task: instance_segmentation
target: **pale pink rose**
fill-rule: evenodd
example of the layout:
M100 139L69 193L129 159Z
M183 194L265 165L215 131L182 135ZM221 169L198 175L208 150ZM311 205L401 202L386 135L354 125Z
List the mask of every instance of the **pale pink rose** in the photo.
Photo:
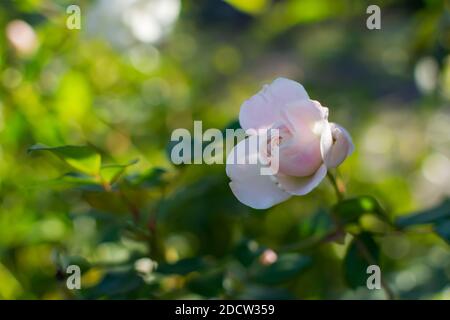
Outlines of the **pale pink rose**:
M318 102L310 99L302 85L294 81L283 78L278 78L269 85L264 86L260 92L243 103L241 107L239 118L242 129L255 133L236 145L227 158L226 172L231 180L230 188L239 201L250 207L258 209L265 209L288 199L293 195L305 195L315 188L325 177L328 169L337 167L353 152L354 146L348 132L340 126L334 123L328 122L328 108L324 107ZM272 175L261 175L260 167L269 156L260 150L255 151L245 146L261 137L260 133L273 128L279 129L279 136L277 140L269 136L267 143L269 151L276 144L279 148L279 170ZM238 159L246 159L246 162Z

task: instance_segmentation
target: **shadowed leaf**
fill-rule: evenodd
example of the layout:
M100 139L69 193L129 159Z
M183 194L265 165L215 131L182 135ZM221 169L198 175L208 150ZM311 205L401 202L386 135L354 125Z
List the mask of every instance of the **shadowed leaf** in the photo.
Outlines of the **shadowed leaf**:
M370 233L362 233L353 239L348 248L343 262L344 276L347 283L352 289L366 285L367 277L367 266L374 264L379 264L379 255L380 251L378 246Z
M180 260L175 263L171 264L166 263L158 266L157 271L158 273L167 274L174 274L185 275L192 272L196 271L200 271L200 270L205 268L207 264L203 259L196 257L194 258L189 258Z
M384 220L384 221L388 221L385 212L376 199L370 196L360 196L360 197L349 199L344 200L335 205L333 209L336 214L340 217L343 223L348 223L357 221L362 215L368 213L372 213L378 216Z
M251 278L256 282L269 285L278 284L289 280L297 276L308 267L311 263L311 258L297 254L286 254L279 256L276 262L268 266L257 264L251 272L252 274Z
M418 213L413 214L399 217L396 222L396 225L402 228L412 226L414 225L429 224L444 220L450 219L450 199L447 198L440 204L432 208L418 212Z
M441 221L434 226L434 229L439 236L443 238L446 242L450 244L450 219L448 220Z
M259 244L255 241L249 240L243 240L243 241L239 243L236 247L234 251L234 254L239 262L244 266L247 267L251 265L255 259L259 257L264 250L265 248L258 245Z
M216 296L223 291L223 286L224 272L220 270L214 270L205 273L199 274L192 278L187 282L187 287L193 292L207 297L211 297Z

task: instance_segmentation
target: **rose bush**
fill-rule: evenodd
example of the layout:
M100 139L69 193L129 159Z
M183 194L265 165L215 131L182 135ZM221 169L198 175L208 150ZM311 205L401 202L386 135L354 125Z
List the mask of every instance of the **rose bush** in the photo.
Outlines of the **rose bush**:
M251 135L237 144L228 156L227 161L226 172L231 181L229 185L236 198L246 205L258 209L265 209L284 201L294 195L305 195L315 188L325 177L328 169L337 167L353 152L354 148L350 135L343 127L328 121L328 109L315 100L311 100L302 85L294 81L283 78L278 78L269 85L265 85L261 91L242 104L239 119L241 127ZM261 175L259 167L271 160L266 151L272 148L279 147L279 170L271 175ZM279 135L275 137L268 135L267 142L268 148L261 148L254 150L245 147L250 143L259 138L270 129L278 129Z

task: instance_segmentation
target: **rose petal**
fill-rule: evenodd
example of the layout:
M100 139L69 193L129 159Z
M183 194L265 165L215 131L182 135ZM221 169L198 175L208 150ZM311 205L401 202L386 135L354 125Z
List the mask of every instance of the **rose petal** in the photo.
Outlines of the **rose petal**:
M328 168L334 168L340 165L354 150L354 145L351 138L350 134L342 127L334 123L330 123L332 135L334 141L332 146L328 152L325 157L325 162Z
M269 85L265 85L261 91L243 103L240 110L239 118L241 127L245 130L250 129L254 129L267 128L279 120L282 107L288 103L298 100L304 100L309 98L303 86L295 81L283 78L278 78Z
M328 123L324 120L322 111L310 100L303 100L301 101L296 101L287 105L282 109L281 114L283 120L291 133L290 137L281 141L279 150L280 158L280 172L286 175L303 177L312 175L319 167L323 161L321 151L321 146L322 132L329 130ZM323 147L327 147L327 142L324 138Z
M317 187L327 174L327 167L323 163L319 168L314 174L308 177L301 177L289 176L281 174L277 174L277 179L281 188L287 192L293 195L304 195L312 191L316 187Z
M322 114L323 118L326 120L328 120L329 110L328 108L321 105L319 101L315 100L310 100L314 103L315 107L319 109Z
M331 125L330 125L327 120L324 125L322 133L320 139L320 150L323 162L325 159L331 148L333 144L333 140L332 136Z
M248 146L253 146L258 136L251 136L236 145L227 157L226 173L231 178L230 187L233 193L239 201L248 206L257 209L265 209L288 199L290 195L279 188L273 180L273 176L267 175L261 175L260 169L261 167L258 157L258 153Z
M322 123L324 118L321 110L316 107L313 101L309 100L296 100L285 105L281 111L281 118L292 133L297 133L305 138L303 139L310 138L315 134L316 136L321 135L317 132L318 130L317 123Z

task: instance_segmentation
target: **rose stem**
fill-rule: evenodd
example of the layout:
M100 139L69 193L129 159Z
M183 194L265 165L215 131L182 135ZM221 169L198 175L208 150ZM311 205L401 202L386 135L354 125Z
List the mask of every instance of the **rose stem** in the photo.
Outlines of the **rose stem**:
M358 250L369 264L376 264L376 262L363 242L359 240L356 236L354 236ZM331 183L335 191L339 203L344 200L344 196L343 192L339 188L336 179L330 172L327 172L327 176ZM388 300L394 300L395 296L393 292L385 281L382 276L381 280L381 284ZM337 220L338 228L343 226L341 224L339 221L339 218L335 215L332 216Z

